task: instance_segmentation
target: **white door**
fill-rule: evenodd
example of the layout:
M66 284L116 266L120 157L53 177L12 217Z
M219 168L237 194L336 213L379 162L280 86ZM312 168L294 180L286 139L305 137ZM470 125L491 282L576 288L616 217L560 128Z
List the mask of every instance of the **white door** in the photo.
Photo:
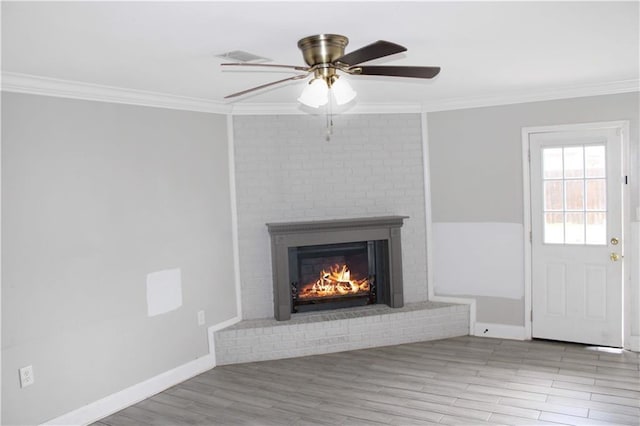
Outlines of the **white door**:
M619 129L606 129L536 133L530 134L532 246L532 337L617 347L622 347L622 259L623 251L622 230L622 143Z

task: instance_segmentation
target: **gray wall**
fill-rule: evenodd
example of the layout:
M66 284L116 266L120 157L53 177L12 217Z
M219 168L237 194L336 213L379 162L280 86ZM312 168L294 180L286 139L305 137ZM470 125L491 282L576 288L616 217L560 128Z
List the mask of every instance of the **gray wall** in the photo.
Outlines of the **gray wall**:
M9 93L2 94L2 424L33 424L51 419L149 378L208 354L206 326L198 326L196 311L205 310L208 326L236 316L235 305L226 126L225 116ZM147 317L146 274L168 268L182 269L182 307L154 317ZM22 390L18 385L18 367L34 366L35 384Z
M452 111L428 113L431 188L433 221L436 231L439 223L446 223L455 230L455 224L471 224L482 235L483 229L514 229L513 224L523 225L522 158L521 128L526 127L603 121L630 120L630 143L631 213L638 205L638 135L639 93L599 96ZM524 325L522 305L516 307L513 302L516 298L502 298L495 294L486 295L486 288L492 288L493 283L479 281L468 284L465 295L478 296L478 321L518 325ZM436 294L449 294L448 289L435 282ZM512 285L524 291L523 274L521 279L514 279ZM499 268L505 257L496 252L494 267ZM456 253L439 253L449 259ZM439 251L436 241L434 251Z
M601 96L451 111L428 113L430 163L433 222L492 222L523 223L521 145L521 131L523 127L620 120L631 120L631 141L637 145L633 159L637 167L638 116L639 93ZM637 168L632 168L635 177L632 189L632 206L638 206L638 183Z

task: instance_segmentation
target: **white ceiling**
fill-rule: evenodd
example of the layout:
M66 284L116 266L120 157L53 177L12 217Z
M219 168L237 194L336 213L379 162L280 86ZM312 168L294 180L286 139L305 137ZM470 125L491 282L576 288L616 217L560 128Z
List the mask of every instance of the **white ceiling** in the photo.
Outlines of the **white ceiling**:
M425 101L476 98L633 82L639 79L639 2L634 2L252 2L3 2L2 7L2 72L19 73L204 99L222 103L224 95L292 75L289 71L260 70L222 71L219 65L223 61L213 55L233 50L243 50L272 59L271 63L305 65L296 42L304 36L322 33L335 33L349 36L348 52L382 38L408 47L408 52L372 62L380 64L442 66L440 75L432 80L353 76L348 78L358 95L358 103L421 103ZM235 100L240 104L294 102L305 83L297 81Z

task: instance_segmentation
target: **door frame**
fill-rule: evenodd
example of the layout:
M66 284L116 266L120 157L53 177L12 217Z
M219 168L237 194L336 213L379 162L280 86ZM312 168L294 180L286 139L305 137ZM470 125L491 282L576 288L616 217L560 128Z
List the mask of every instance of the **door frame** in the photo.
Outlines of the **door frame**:
M602 129L620 129L622 144L621 148L622 158L622 176L629 176L629 121L625 120L613 121L527 127L523 127L521 132L522 150L523 188L523 217L524 223L523 230L524 252L524 317L525 339L532 339L532 243L531 239L532 231L531 212L530 135L536 133L563 132ZM622 187L622 236L626 256L623 264L622 303L622 310L623 348L637 350L639 349L629 347L631 317L629 296L631 288L631 281L630 272L634 266L634 259L628 254L636 251L630 249L638 243L629 240L630 232L630 213L629 198L631 185L627 184Z

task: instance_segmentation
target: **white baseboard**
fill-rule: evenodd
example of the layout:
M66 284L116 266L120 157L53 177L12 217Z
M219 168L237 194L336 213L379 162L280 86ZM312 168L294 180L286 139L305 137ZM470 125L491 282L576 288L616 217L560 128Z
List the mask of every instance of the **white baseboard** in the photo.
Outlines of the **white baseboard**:
M240 321L241 317L237 316L208 328L209 354L156 376L68 413L43 423L43 425L87 425L121 410L167 389L175 385L216 367L214 332L232 325Z
M44 423L44 425L87 425L121 410L193 377L211 369L215 366L215 356L207 355L156 376L111 395Z
M489 323L476 323L473 333L474 336L500 338L516 340L525 340L525 326L517 326Z

